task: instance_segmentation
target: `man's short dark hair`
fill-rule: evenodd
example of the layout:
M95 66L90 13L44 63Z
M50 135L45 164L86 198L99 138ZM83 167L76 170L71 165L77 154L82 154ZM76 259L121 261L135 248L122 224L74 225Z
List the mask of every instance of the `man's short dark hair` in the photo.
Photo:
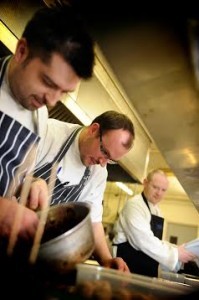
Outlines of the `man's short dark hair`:
M43 7L38 10L28 22L22 35L27 41L31 57L36 56L40 57L44 62L51 58L52 53L56 52L62 56L67 63L69 63L79 77L86 79L91 77L92 75L94 63L94 42L89 32L85 22L77 11L72 7L68 5L57 7Z
M122 113L112 110L108 111L107 111L96 117L92 122L93 123L98 123L100 126L100 130L101 134L105 133L107 131L111 130L115 130L122 129L127 131L131 134L131 138L129 142L129 147L133 146L132 145L133 140L135 137L135 132L133 123L129 117Z

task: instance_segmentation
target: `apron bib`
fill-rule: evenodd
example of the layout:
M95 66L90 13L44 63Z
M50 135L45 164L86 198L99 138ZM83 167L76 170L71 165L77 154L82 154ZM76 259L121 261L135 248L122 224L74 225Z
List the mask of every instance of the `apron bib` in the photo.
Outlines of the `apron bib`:
M55 186L53 192L52 190L50 191L51 197L51 201L50 205L53 205L67 202L72 201L77 201L90 175L90 171L89 167L85 167L85 171L83 176L78 184L69 186L65 183L61 183L58 177L56 179ZM52 162L44 164L44 165L36 169L34 174L36 177L40 177L47 181L48 183L50 176L51 170L54 163L56 163L60 162L67 152L74 140L78 132L80 131L81 127L74 130L66 141L62 146L60 150Z
M22 183L25 176L30 170L34 168L34 161L36 148L38 144L40 137L36 134L32 132L17 121L0 110L0 177L0 196L4 196L9 197L16 194L18 188ZM0 88L2 83L5 72L9 60L9 56L5 58L0 60Z
M155 260L141 251L137 250L131 246L129 242L123 242L125 243L118 244L117 247L117 255L118 257L122 257L127 264L131 272L136 273L142 275L153 277L157 277L158 275L158 269L159 263ZM161 217L151 214L151 223L150 221L151 230L153 231L154 235L160 239L162 239L163 229L164 219ZM148 203L143 193L142 192L142 197L150 212L151 213Z

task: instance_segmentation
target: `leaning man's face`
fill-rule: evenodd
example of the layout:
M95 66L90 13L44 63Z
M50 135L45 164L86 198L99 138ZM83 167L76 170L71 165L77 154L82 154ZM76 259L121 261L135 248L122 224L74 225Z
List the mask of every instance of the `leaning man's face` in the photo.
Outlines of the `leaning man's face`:
M18 65L13 73L10 78L10 84L11 90L14 96L19 103L25 108L32 111L37 109L45 105L54 106L61 98L65 93L69 92L74 91L80 79L73 70L71 66L65 62L63 58L59 54L54 54L51 59L48 63L44 63L40 58L36 57L26 61L26 60L18 64Z

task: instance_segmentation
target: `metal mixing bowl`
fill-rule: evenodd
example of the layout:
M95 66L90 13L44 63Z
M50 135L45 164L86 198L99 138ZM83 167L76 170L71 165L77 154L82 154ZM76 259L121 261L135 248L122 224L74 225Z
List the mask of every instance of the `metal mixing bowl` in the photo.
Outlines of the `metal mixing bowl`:
M48 214L47 220L38 255L38 260L40 264L44 265L44 267L54 271L59 272L59 274L67 272L72 269L78 263L83 262L90 257L94 249L94 238L90 214L90 207L86 203L80 202L69 203L61 204L50 207Z

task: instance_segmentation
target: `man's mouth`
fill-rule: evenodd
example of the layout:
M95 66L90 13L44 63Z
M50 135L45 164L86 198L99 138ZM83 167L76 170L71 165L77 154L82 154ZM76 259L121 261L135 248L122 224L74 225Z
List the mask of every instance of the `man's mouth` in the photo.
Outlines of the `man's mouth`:
M34 107L39 108L43 106L44 104L42 100L37 97L33 96L32 99L32 103Z
M97 162L94 158L91 157L90 161L91 159L91 164L93 165L97 164Z

